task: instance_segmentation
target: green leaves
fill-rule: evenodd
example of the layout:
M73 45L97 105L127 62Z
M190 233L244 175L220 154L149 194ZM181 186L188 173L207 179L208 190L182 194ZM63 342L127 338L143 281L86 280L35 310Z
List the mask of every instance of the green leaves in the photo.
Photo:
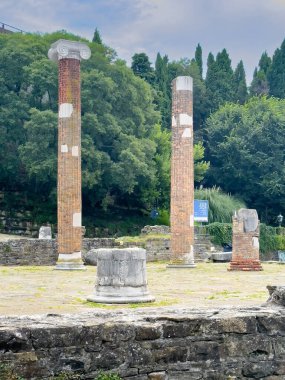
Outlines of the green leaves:
M207 127L208 135L208 144L211 160L210 174L217 185L221 185L227 191L241 195L251 208L256 207L264 218L269 211L273 216L280 208L284 210L285 182L285 171L284 167L285 155L284 145L285 141L285 115L284 111L285 101L283 100L260 98L253 98L243 106L239 105L228 104L221 108L208 119Z

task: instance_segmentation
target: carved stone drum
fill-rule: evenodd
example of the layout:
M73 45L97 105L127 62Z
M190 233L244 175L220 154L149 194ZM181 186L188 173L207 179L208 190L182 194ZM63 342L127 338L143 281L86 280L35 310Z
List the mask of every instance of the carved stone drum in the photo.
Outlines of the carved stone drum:
M97 276L94 295L88 297L88 301L100 303L141 303L154 301L154 297L150 295L147 289L146 264L146 251L141 248L132 248L116 249L98 249L97 266Z

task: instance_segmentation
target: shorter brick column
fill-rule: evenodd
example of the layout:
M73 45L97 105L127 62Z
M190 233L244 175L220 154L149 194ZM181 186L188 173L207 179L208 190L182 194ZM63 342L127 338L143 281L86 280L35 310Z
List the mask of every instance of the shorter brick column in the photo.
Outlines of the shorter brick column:
M233 217L233 229L232 252L232 260L228 269L230 271L259 271L263 270L259 258L259 222L256 210L252 209L240 209Z
M194 260L194 164L193 141L193 85L192 78L187 76L180 76L173 80L172 85L172 141L171 164L171 210L170 214L171 230L171 262L168 268L191 268L195 267Z
M80 63L81 59L88 59L91 54L89 47L84 43L66 40L59 40L52 44L48 54L49 58L54 61L58 61L59 71L59 102L58 125L58 182L57 186L58 194L58 258L56 269L67 270L78 270L85 269L83 263L81 255L82 236L81 187L81 107L80 84Z

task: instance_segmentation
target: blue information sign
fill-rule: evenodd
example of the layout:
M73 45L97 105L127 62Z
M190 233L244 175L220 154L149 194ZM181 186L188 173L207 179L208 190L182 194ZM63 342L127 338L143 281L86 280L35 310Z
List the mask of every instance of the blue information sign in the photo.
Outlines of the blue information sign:
M206 200L194 200L194 221L201 222L208 222L208 207L209 209L208 201Z

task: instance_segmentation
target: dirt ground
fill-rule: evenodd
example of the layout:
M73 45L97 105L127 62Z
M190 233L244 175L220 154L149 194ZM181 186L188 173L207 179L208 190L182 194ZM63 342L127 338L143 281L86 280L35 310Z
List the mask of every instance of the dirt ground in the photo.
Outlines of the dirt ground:
M94 292L96 272L96 267L89 266L86 271L67 272L54 270L54 267L0 267L0 315L16 315L58 313L74 313L93 310L97 308L115 309L119 308L158 307L170 306L177 307L211 308L218 306L250 306L263 304L269 296L265 285L285 285L285 267L276 263L272 264L263 263L264 272L227 272L228 264L198 263L196 268L188 269L166 269L166 263L148 263L147 267L149 291L156 298L155 302L150 304L114 305L102 305L86 301L86 297Z

